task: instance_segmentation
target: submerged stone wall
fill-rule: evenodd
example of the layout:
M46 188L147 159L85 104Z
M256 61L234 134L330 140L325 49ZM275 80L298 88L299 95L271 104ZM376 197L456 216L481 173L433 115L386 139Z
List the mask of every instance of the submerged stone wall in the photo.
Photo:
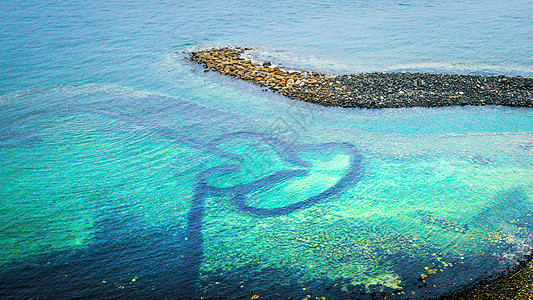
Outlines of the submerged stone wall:
M204 65L205 69L215 71L263 86L290 98L327 106L357 107L368 108L394 108L419 106L432 107L463 105L498 105L528 107L533 107L533 78L498 76L464 75L420 73L376 73L334 76L328 76L322 73L303 71L287 71L276 66L272 67L268 62L257 64L240 57L243 52L252 48L230 47L205 50L190 53L190 60Z

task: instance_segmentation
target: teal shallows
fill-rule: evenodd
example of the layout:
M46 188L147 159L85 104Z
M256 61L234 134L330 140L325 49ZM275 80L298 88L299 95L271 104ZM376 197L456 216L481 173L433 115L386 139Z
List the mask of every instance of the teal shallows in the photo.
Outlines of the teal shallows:
M498 107L460 107L433 109L370 110L325 108L288 100L255 86L210 72L188 62L181 51L229 45L257 47L251 58L270 61L290 69L321 71L335 74L380 71L420 71L492 75L532 76L533 23L529 1L428 2L278 1L143 1L99 1L57 2L53 1L4 2L0 16L0 255L2 266L0 289L17 298L63 298L99 296L131 298L200 297L222 298L252 296L250 290L265 298L280 293L302 299L308 296L335 299L364 290L413 293L422 299L436 297L449 290L503 271L529 252L531 226L533 110ZM200 284L193 292L177 288L187 220L197 175L210 168L233 163L232 156L215 157L197 146L233 132L251 132L272 137L293 145L349 143L360 149L365 173L359 182L324 202L284 216L259 219L235 209L229 197L206 197L203 227L204 250L200 268ZM314 165L309 175L251 193L247 199L255 208L272 208L310 197L338 181L346 169L346 155L342 151L303 149L297 154ZM264 144L252 145L249 139L222 142L219 147L247 157L239 171L210 178L210 184L219 188L244 184L288 167L276 151Z
M235 280L260 288L254 280L266 280L271 269L285 274L279 285L306 285L326 288L318 282L337 281L340 289L401 289L427 295L440 295L451 280L460 285L510 266L529 250L532 164L529 147L531 132L442 134L438 133L420 135L370 132L347 128L341 132L318 121L309 125L316 134L289 141L295 146L324 141L348 142L360 145L365 172L358 183L349 185L341 192L316 205L281 216L258 218L237 209L230 195L206 197L202 232L204 249L199 268L200 286L182 293L220 295L210 285L220 274L233 279L224 283L227 288L236 287ZM2 139L2 228L2 254L4 267L17 273L16 262L30 261L37 269L52 253L89 253L81 257L98 257L95 251L113 240L120 241L120 221L113 227L100 220L117 215L133 216L131 238L143 240L141 248L149 252L153 232L172 226L168 234L176 238L177 254L184 250L184 233L198 175L212 167L239 163L239 172L213 174L207 182L212 187L229 188L259 180L280 170L304 169L284 161L279 149L260 139L251 139L239 134L220 140L225 133L243 129L275 138L270 123L250 120L247 116L224 113L177 99L132 90L93 85L30 91L2 98L11 130ZM280 184L265 187L246 195L247 204L255 208L271 209L297 202L319 193L341 179L350 160L342 150L304 147L294 153L313 166L304 177L289 178ZM217 139L215 146L225 152L238 154L243 160L209 151L200 146ZM115 249L107 254L132 259L144 253ZM438 288L416 286L417 277L424 273ZM351 117L356 123L368 118L366 111L352 110ZM55 99L46 109L40 111L33 104L44 99ZM150 254L137 262L150 264L151 259L166 261L164 256ZM166 274L182 279L180 268L169 268ZM471 277L459 277L453 275L468 269ZM154 269L143 267L148 276L157 276ZM97 269L104 266L93 262L90 267ZM502 209L502 203L511 203L512 207ZM83 279L89 282L96 279L90 276ZM47 283L43 278L34 285ZM299 295L297 288L290 292Z

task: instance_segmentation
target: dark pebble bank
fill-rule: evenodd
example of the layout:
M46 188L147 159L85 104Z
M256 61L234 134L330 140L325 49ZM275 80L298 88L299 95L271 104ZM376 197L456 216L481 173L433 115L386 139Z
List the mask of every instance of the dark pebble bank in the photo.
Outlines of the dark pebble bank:
M416 106L429 107L479 105L498 105L528 107L533 107L533 78L497 76L462 75L418 73L373 73L369 74L339 76L334 78L336 84L342 87L346 86L346 95L342 93L333 93L334 105L346 107L389 108L411 107Z

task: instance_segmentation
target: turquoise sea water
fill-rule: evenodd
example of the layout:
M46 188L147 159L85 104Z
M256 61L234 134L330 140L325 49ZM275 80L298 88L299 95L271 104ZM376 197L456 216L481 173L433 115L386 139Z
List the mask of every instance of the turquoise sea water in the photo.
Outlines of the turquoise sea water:
M480 107L422 108L376 110L326 108L290 100L248 83L209 72L187 61L184 52L229 45L255 47L250 58L270 61L288 69L324 71L333 74L385 71L412 71L533 77L532 1L446 1L435 3L424 1L336 2L213 1L4 1L0 13L0 253L0 295L4 298L252 298L304 298L349 299L384 292L390 299L425 299L445 295L512 269L531 250L533 223L533 110L529 108Z

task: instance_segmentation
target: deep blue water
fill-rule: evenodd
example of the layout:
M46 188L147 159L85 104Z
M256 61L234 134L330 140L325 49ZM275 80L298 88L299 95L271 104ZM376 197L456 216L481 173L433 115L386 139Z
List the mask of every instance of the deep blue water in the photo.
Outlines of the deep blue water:
M290 100L251 84L208 72L186 60L186 52L221 46L253 46L252 59L271 61L287 69L322 71L329 74L405 71L533 77L533 3L529 1L382 1L376 2L344 1L84 1L29 1L3 1L0 13L0 219L0 296L10 298L100 298L235 297L288 298L320 297L333 298L368 297L373 292L385 292L389 297L426 299L453 292L513 268L531 249L533 178L533 110L529 108L479 107L423 108L377 110L326 108Z

